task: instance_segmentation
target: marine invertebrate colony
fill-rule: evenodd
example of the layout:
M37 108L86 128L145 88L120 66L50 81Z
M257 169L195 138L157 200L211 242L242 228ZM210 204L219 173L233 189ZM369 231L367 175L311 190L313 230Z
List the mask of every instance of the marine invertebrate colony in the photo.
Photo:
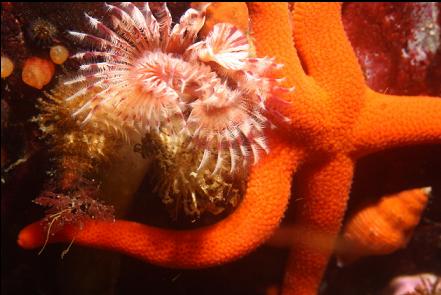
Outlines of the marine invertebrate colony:
M72 36L82 41L91 43L97 50L78 53L73 57L82 61L80 68L81 74L63 83L67 85L75 85L79 89L66 100L75 99L95 89L100 90L73 114L77 115L84 112L88 114L84 121L88 122L99 108L106 107L120 118L121 129L132 128L142 134L156 133L162 136L150 136L148 142L159 141L161 145L173 146L179 150L171 153L159 152L162 157L156 157L159 162L167 162L170 157L188 160L173 166L163 164L160 179L172 179L168 181L162 181L157 187L165 203L178 203L173 199L182 199L185 213L198 215L200 211L197 207L213 194L204 183L220 182L214 179L218 173L222 178L227 178L229 174L242 174L238 178L243 179L250 164L258 162L260 150L268 151L263 131L269 124L266 114L266 102L289 90L279 86L282 80L275 77L277 71L281 67L268 58L255 58L250 55L250 47L246 35L230 24L217 24L204 40L196 42L198 33L204 24L206 6L202 6L200 10L188 9L175 26L171 26L172 19L165 2L154 15L147 2L140 10L135 4L125 3L119 6L107 4L113 28L86 14L87 19L100 37L86 33L70 32ZM223 190L227 186L230 192L230 184L226 184L216 191ZM233 185L233 190L237 191L239 185Z
M260 150L268 151L263 132L269 125L265 103L290 90L280 86L282 79L277 78L277 72L281 67L271 59L253 57L246 36L233 25L224 23L214 25L207 37L198 41L197 34L204 24L206 4L198 10L189 8L174 27L166 4L162 3L153 14L147 2L141 9L130 3L124 3L117 6L106 4L112 24L110 27L87 14L85 16L97 35L70 31L70 35L89 46L88 50L72 56L81 62L78 75L64 81L49 98L50 102L40 104L42 113L38 118L41 129L47 133L59 162L55 178L59 183L36 199L36 203L50 208L47 212L48 231L56 232L64 224L82 225L85 218L110 219L112 210L104 205L88 200L98 194L85 179L99 179L100 156L115 156L108 148L116 142L103 125L112 127L130 141L134 140L131 134L135 131L144 136L142 143L135 145L135 151L153 160L156 188L174 219L182 211L194 221L204 210L217 215L228 208L237 206L243 194L249 165L258 162ZM101 132L99 143L94 141ZM95 214L88 209L97 207ZM90 153L85 145L92 145ZM85 217L77 221L76 215ZM91 156L89 164L86 159Z
M268 139L272 152L261 160L251 171L244 200L230 216L215 225L191 231L172 231L121 220L114 223L104 222L95 222L87 224L82 232L77 235L76 240L80 244L119 251L149 262L170 267L186 267L190 268L217 265L237 258L247 253L263 242L279 224L288 202L292 175L298 169L294 183L296 192L301 200L296 203L297 213L296 222L306 232L296 241L287 269L284 291L288 294L312 294L316 292L333 247L346 207L355 163L359 157L376 151L405 145L441 142L441 101L432 97L402 97L376 93L367 87L352 48L346 37L341 20L341 4L296 3L292 18L287 3L248 3L257 55L275 56L278 61L286 65L282 72L287 78L286 85L297 87L296 93L285 96L292 104L283 107L275 100L267 101L272 108L277 108L291 119L284 132L268 131ZM38 223L33 223L21 231L18 244L26 248L37 247L43 243L44 232ZM320 251L310 246L315 232L325 233L331 237ZM54 237L52 241L69 241L72 236L71 229L67 229ZM300 56L307 71L302 66Z
M93 58L102 58L102 62L83 63L80 68L84 73L66 82L66 85L84 83L80 89L67 100L73 99L95 87L102 89L75 113L89 111L86 122L101 105L111 105L124 124L133 127L142 133L163 129L170 133L187 133L192 138L191 143L205 150L199 168L203 167L211 154L218 158L214 173L223 165L224 152L228 151L232 173L239 164L238 158L248 159L252 153L253 161L257 162L259 149L267 150L262 130L268 121L264 115L266 101L283 89L277 85L279 81L272 76L278 67L270 58L249 58L249 45L245 35L233 26L228 24L217 24L205 40L195 43L198 32L204 24L204 10L189 9L182 17L179 23L171 29L171 17L166 5L162 5L155 18L146 2L142 13L135 4L126 3L119 7L107 4L115 31L91 16L87 16L90 23L103 38L83 33L69 32L73 36L92 43L102 50L75 54L76 58L86 60Z
M114 220L114 208L97 200L100 194L98 188L102 179L103 169L108 166L109 159L116 160L116 151L120 145L115 135L109 134L107 125L111 118L111 114L106 114L106 121L94 122L93 126L82 126L77 123L80 118L73 118L71 113L91 95L85 96L75 101L66 102L65 97L72 94L73 88L59 85L48 94L46 99L39 99L38 106L40 113L34 120L38 124L44 138L49 146L49 153L51 157L52 167L48 174L50 176L45 189L33 202L48 208L46 218L48 234L56 232L68 224L81 228L84 222L90 219L109 220Z

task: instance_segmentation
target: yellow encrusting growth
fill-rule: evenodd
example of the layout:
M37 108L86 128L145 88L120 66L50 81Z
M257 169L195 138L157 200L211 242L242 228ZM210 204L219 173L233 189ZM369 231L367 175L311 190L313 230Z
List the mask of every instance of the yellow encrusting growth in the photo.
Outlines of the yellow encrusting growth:
M119 144L117 134L108 128L111 122L110 118L98 120L90 125L81 125L83 115L73 116L72 114L91 94L86 95L76 100L68 101L65 98L74 91L73 87L59 85L47 95L47 99L39 99L38 106L41 112L35 119L48 142L50 150L55 158L59 161L60 165L71 173L75 171L83 173L88 173L97 170L97 165L113 156L116 148ZM109 117L110 115L103 112L100 117Z
M145 157L152 159L152 179L155 184L155 192L159 194L162 201L166 206L171 216L175 220L180 218L180 212L184 213L183 219L188 218L192 221L196 221L203 213L208 212L214 215L233 209L238 205L245 191L248 169L237 169L236 173L231 173L229 161L222 161L218 168L216 158L210 158L205 164L205 169L198 170L199 164L204 153L200 150L191 147L189 138L184 135L172 136L162 133L149 133L143 138L142 143L134 147Z

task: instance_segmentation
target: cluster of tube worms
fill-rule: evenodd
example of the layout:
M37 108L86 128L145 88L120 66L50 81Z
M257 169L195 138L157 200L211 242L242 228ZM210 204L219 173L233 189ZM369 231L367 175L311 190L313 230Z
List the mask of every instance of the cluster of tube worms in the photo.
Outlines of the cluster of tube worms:
M196 9L190 8L182 16L179 22L173 26L171 15L166 4L150 6L147 2L141 6L130 3L124 3L117 5L105 4L111 25L85 14L96 35L71 31L70 35L88 48L72 57L80 62L79 71L64 81L62 88L74 89L55 105L68 104L76 125L63 130L75 130L83 141L76 141L77 134L59 134L50 130L53 139L64 142L55 142L64 155L89 151L89 160L98 155L112 155L111 151L102 145L108 141L107 135L95 126L110 126L130 142L128 133L135 132L143 137L142 142L134 147L144 156L154 160L150 174L156 181L155 188L174 218L181 211L195 220L204 212L218 214L228 208L236 206L244 193L246 179L250 166L258 162L261 151L269 152L263 131L271 125L267 117L266 102L292 90L281 86L282 79L276 77L281 65L276 64L272 58L254 58L247 36L231 24L222 23L214 25L212 31L202 40L198 39L198 33L204 25L206 5ZM45 113L56 114L50 105L44 104ZM62 126L64 121L58 121L58 125Z

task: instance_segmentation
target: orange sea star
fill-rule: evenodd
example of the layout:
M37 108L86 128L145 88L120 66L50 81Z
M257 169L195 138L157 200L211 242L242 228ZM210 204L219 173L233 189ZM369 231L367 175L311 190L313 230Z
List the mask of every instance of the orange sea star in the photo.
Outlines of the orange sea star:
M90 223L75 236L75 243L121 252L146 261L168 267L193 268L217 265L240 257L256 248L276 229L287 206L290 193L291 178L295 171L300 185L296 189L298 202L296 223L305 230L300 241L295 245L288 263L284 289L285 294L315 294L333 248L335 239L340 229L348 198L355 162L359 157L377 151L403 145L441 142L441 100L431 97L412 97L394 96L377 93L367 87L356 57L346 36L341 20L341 4L296 3L292 18L287 3L249 3L249 8L255 45L259 56L275 56L278 63L285 64L284 74L287 78L286 86L296 86L295 93L285 98L291 102L289 107L277 105L277 101L268 107L278 109L291 119L291 123L283 130L267 132L272 152L252 169L245 198L235 212L217 224L194 230L179 231L161 229L133 222L123 221ZM44 243L45 233L41 224L37 222L24 228L19 235L19 244L25 248L39 247ZM332 237L320 251L310 246L316 232L324 233ZM67 229L54 236L50 241L71 241L74 231Z

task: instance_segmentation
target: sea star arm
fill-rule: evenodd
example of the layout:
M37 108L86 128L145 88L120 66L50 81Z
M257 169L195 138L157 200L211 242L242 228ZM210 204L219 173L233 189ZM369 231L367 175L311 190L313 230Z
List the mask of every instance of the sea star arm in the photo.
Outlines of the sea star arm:
M276 57L276 62L280 63L284 65L284 73L287 80L287 85L291 86L296 85L297 91L297 85L301 86L308 78L303 69L296 52L292 38L291 28L290 13L288 7L288 3L267 3L251 2L247 3L251 20L251 24L252 37L258 53L271 57Z
M358 155L361 155L385 149L406 145L430 143L441 143L441 98L437 97L419 96L398 96L382 94L367 88L367 100L365 108L361 114L354 128L353 133L355 148Z
M361 103L359 97L363 90L364 81L363 74L357 60L357 58L345 33L342 21L342 3L316 3L298 2L294 4L293 17L293 38L300 57L306 67L306 71L326 92L333 93L339 98L337 102L347 103L349 101ZM349 93L352 97L347 97Z
M258 56L271 56L276 58L276 62L280 63L284 65L282 72L284 78L286 78L286 87L296 87L294 92L284 96L284 99L290 102L289 106L280 104L277 100L270 106L276 108L292 121L289 123L290 132L286 135L299 138L306 137L311 138L322 133L323 126L329 125L329 120L325 119L329 116L329 104L328 97L324 91L318 86L312 78L305 74L293 42L292 33L291 16L287 3L251 2L247 3L251 22L251 33L256 49ZM308 113L302 113L298 111L308 109Z
M296 209L298 219L296 221L297 227L303 228L301 236L292 238L295 240L285 273L284 294L308 295L316 293L329 258L333 250L334 244L340 228L346 206L353 175L354 163L352 159L344 155L338 155L332 159L319 161L304 168L297 178L294 184L299 183L298 189L294 191L297 200Z
M302 157L302 153L294 150L279 139L275 139L271 145L272 149L271 153L252 169L245 198L236 210L224 220L214 225L199 229L181 231L161 229L133 222L124 221L108 222L93 222L89 223L75 235L72 229L67 228L55 236L50 238L50 242L68 242L75 238L75 244L117 251L151 263L167 267L188 268L206 267L223 263L236 259L250 252L266 240L279 224L287 205L290 194L291 176ZM26 227L19 233L18 244L24 248L34 248L43 246L46 235L39 221Z

